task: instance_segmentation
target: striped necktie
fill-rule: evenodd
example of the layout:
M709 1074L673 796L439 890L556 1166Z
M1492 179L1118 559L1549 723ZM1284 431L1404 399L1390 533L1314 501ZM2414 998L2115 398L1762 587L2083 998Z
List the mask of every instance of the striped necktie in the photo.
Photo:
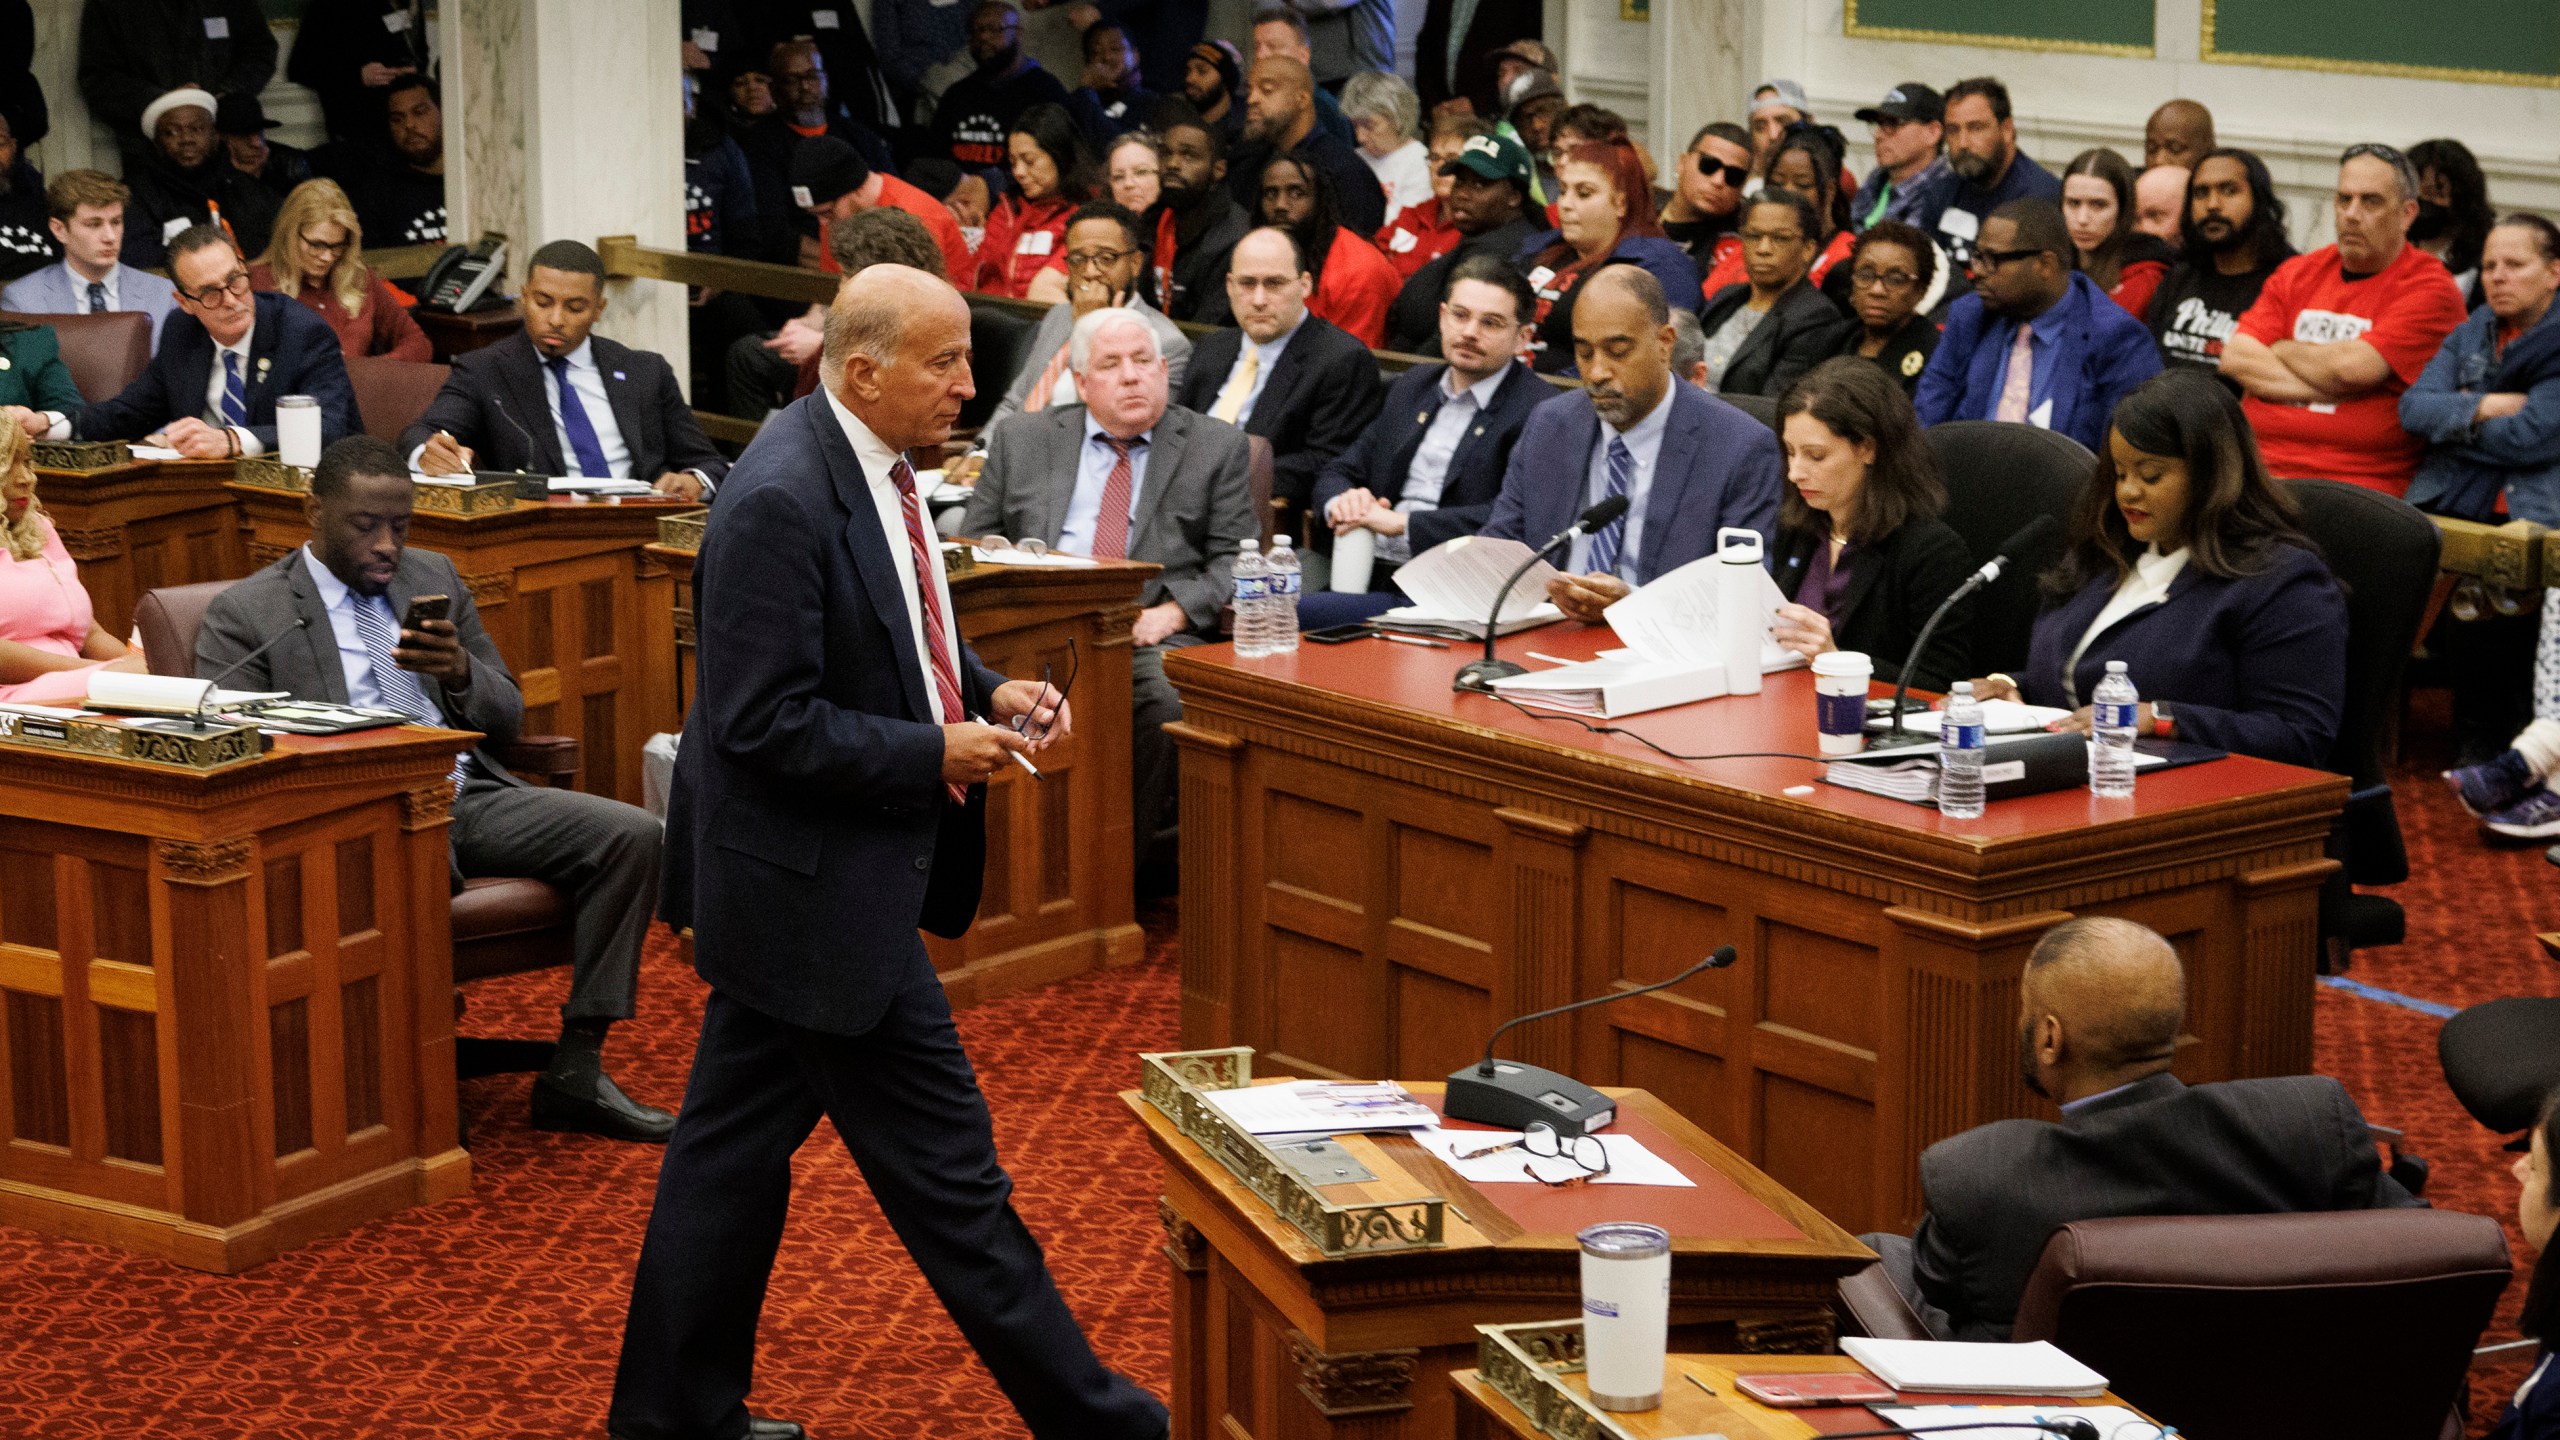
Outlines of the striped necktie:
M86 291L88 313L93 314L108 313L109 308L103 283L96 281L87 282Z
M2003 385L1993 419L2006 422L2025 422L2029 419L2033 376L2032 325L2020 324L2008 361Z
M1617 573L1626 517L1622 515L1592 536L1587 550L1585 570L1589 572L1613 575ZM1629 496L1634 463L1632 454L1622 437L1611 437L1607 452L1607 484L1604 498Z
M921 626L928 655L928 671L933 681L944 725L968 720L947 639L946 624L935 580L934 551L922 520L913 471L903 454L894 464L889 475L899 492L913 565ZM966 788L946 783L946 789L955 804L966 804Z
M350 593L358 636L366 654L372 682L382 705L409 715L420 724L442 726L446 719L415 674L399 667L392 653L398 644L399 629L386 596ZM450 776L457 791L469 772L469 751L458 756Z
M226 424L235 427L244 427L248 424L244 382L241 367L242 356L235 350L225 350L223 354L224 372L224 386L220 409Z
M1144 440L1127 440L1105 433L1095 437L1113 450L1116 459L1107 477L1095 523L1092 556L1097 559L1126 559L1130 517L1135 484L1131 450Z

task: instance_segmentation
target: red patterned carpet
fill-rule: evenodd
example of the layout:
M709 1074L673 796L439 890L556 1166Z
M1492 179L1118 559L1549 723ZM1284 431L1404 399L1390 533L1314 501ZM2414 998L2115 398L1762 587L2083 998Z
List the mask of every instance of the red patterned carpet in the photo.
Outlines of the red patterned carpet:
M599 1436L627 1289L657 1164L657 1151L528 1130L523 1076L466 1085L477 1181L469 1197L383 1221L230 1279L0 1228L0 1437L312 1440L366 1437ZM1107 1359L1161 1394L1168 1382L1167 1317L1145 1149L1113 1094L1133 1081L1131 1054L1175 1041L1171 910L1150 913L1152 943L1146 963L964 1011L960 1029L979 1065L1024 1216L1046 1243L1066 1295ZM820 1437L1013 1436L1023 1433L891 1237L843 1153L823 1129L801 1156L795 1212L766 1310L757 1402L766 1411L806 1419ZM2488 852L2432 778L2436 756L2417 755L2402 780L2403 814L2418 876L2398 891L2411 913L2409 944L2360 958L2356 980L2454 1006L2510 994L2560 994L2560 968L2541 959L2530 932L2560 924L2551 870L2535 849ZM2344 1078L2376 1121L2401 1127L2434 1163L2436 1203L2513 1218L2509 1158L2452 1103L2434 1059L2435 1020L2415 1011L2325 988L2317 999L2319 1068ZM680 1094L703 990L663 946L648 962L641 1018L618 1031L608 1058L640 1097L671 1106ZM547 1034L557 975L483 984L473 994L472 1033ZM2525 1368L2515 1360L2475 1371L2475 1414L2489 1419ZM2510 1338L2521 1277L2490 1339Z

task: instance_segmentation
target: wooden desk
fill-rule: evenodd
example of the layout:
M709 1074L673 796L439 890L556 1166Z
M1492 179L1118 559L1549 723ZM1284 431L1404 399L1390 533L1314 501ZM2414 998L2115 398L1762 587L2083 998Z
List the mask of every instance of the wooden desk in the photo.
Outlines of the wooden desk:
M1823 1350L1834 1334L1828 1302L1838 1278L1871 1262L1870 1252L1804 1202L1648 1093L1618 1090L1622 1132L1635 1135L1698 1182L1697 1188L1472 1186L1401 1133L1346 1137L1344 1144L1380 1178L1371 1184L1327 1187L1325 1197L1342 1202L1439 1195L1449 1203L1444 1247L1329 1258L1135 1091L1125 1095L1163 1165L1162 1215L1173 1276L1174 1440L1328 1437L1392 1440L1450 1435L1454 1411L1442 1375L1475 1359L1478 1323L1515 1323L1579 1312L1579 1227L1604 1220L1645 1220L1674 1233L1671 1325L1690 1349ZM1440 1085L1408 1082L1415 1094L1437 1102Z
M2237 757L2145 778L2132 800L2100 800L2079 789L1999 803L1977 822L1945 821L1933 810L1813 783L1816 767L1798 760L1665 761L1640 744L1448 688L1466 653L1366 641L1244 661L1223 643L1171 653L1166 672L1182 692L1183 1046L1252 1045L1271 1069L1329 1076L1442 1075L1471 1060L1505 1017L1665 978L1725 942L1741 961L1664 992L1515 1030L1504 1052L1598 1083L1642 1084L1853 1232L1907 1226L1920 1210L1915 1161L1926 1144L1996 1117L2048 1113L2017 1078L2017 977L2043 931L2077 913L2119 914L2159 929L2185 956L2191 994L2179 1074L2193 1082L2309 1069L2318 885L2333 870L2322 843L2349 787L2342 777ZM1622 724L1684 754L1816 749L1809 674L1771 676L1762 692L1637 717ZM1614 640L1606 629L1566 623L1506 639L1501 652L1586 656Z
M513 305L456 315L413 306L409 314L431 342L434 362L448 364L457 356L491 345L523 329L522 313Z
M0 1159L0 1222L106 1244L200 1269L235 1273L299 1244L469 1189L470 1161L457 1145L447 847L452 757L475 738L464 732L402 728L312 741L285 737L267 757L210 773L0 744Z
M1691 1440L1707 1432L1721 1432L1732 1440L1801 1440L1849 1431L1886 1428L1886 1423L1865 1406L1788 1410L1762 1406L1737 1393L1732 1384L1733 1375L1863 1373L1863 1367L1844 1356L1771 1356L1674 1353L1667 1357L1663 1405L1654 1411L1614 1413L1611 1420L1636 1440ZM1448 1379L1456 1398L1455 1440L1547 1440L1542 1431L1476 1369L1454 1370ZM2113 1393L2093 1399L2047 1401L2029 1397L1968 1397L1902 1392L1902 1403L1921 1405L1968 1403L2019 1405L2125 1406ZM1584 1376L1572 1373L1559 1378L1569 1390L1588 1396ZM1718 1393L1711 1397L1685 1377L1693 1374ZM2149 1427L2137 1427L2136 1434L2149 1440Z
M128 635L138 597L150 589L238 577L248 572L236 508L226 487L233 465L225 461L139 461L95 471L38 470L38 494L78 567L98 624L120 639Z

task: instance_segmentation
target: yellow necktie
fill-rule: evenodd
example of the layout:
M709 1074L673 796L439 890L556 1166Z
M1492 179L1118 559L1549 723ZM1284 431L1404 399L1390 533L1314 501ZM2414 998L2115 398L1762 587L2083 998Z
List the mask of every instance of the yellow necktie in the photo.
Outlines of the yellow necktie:
M1242 360L1219 395L1211 413L1211 418L1234 425L1252 391L1258 373L1259 350L1248 342Z

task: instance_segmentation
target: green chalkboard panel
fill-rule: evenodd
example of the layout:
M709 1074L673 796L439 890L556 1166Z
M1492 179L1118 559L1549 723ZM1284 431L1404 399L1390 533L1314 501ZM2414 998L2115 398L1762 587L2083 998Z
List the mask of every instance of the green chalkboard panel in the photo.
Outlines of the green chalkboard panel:
M2155 0L1897 0L1846 0L1845 33L1858 38L1931 41L2148 57L2154 53Z
M2560 86L2560 8L2550 0L2429 0L2425 24L2412 24L2407 6L2397 0L2204 0L2202 55L2207 61L2502 83Z

